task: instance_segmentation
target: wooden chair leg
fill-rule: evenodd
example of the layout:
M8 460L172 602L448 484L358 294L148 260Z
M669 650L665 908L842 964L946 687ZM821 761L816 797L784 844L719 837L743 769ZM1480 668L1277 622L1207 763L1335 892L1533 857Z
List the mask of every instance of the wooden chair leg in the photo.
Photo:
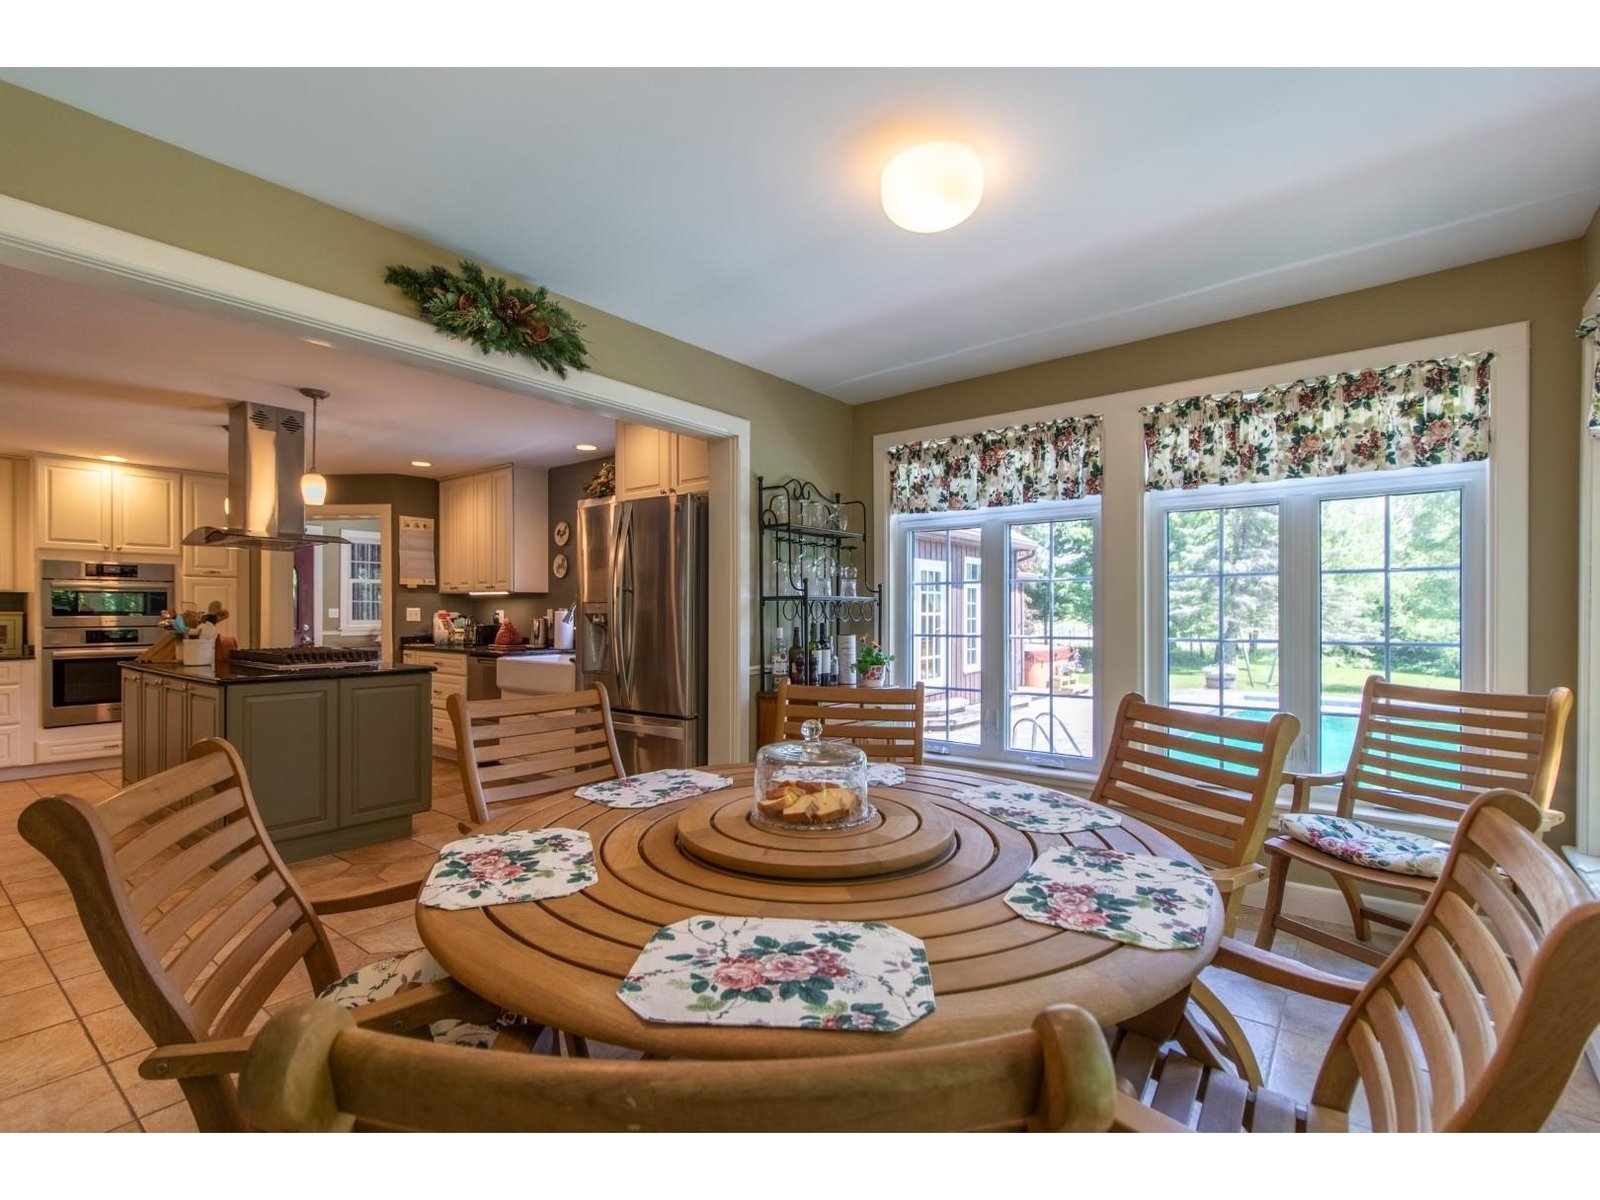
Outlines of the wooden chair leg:
M1365 943L1371 940L1371 927L1364 909L1363 898L1353 881L1341 875L1333 874L1332 878L1342 894L1350 914L1354 935L1358 941Z
M1196 1008L1214 1025L1220 1037L1220 1042L1207 1038L1211 1050L1219 1053L1252 1088L1259 1089L1264 1085L1264 1078L1252 1047L1241 1026L1222 1000L1202 981L1197 978L1190 987L1190 1011ZM1185 1023L1193 1025L1193 1018L1186 1013ZM1180 1045L1184 1041L1180 1032Z
M586 1038L562 1030L560 1034L561 1044L561 1051L566 1057L581 1058L590 1058L590 1050Z
M1268 894L1258 930L1255 944L1259 949L1270 950L1276 935L1277 923L1283 900L1290 861L1285 854L1271 854Z

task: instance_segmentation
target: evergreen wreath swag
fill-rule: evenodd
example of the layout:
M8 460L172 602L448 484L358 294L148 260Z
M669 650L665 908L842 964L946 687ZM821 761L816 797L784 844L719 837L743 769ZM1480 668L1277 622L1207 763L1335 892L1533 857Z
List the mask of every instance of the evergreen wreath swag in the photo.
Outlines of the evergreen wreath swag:
M578 331L584 327L563 307L550 298L547 288L512 287L503 277L487 276L479 263L463 260L458 274L436 264L424 271L402 266L388 266L384 279L418 304L420 314L445 335L478 345L485 355L492 351L529 358L565 378L568 368L587 369L587 349Z

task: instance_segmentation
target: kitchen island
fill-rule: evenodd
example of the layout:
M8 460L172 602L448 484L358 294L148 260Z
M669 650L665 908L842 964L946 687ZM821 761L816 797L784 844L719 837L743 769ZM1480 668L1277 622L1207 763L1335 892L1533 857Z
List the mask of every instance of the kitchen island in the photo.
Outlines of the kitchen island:
M222 736L240 752L265 825L284 859L295 860L410 835L412 815L431 806L430 721L430 666L409 664L272 673L240 666L185 666L178 663L134 661L123 665L123 778L129 784L184 761L190 744L204 737Z

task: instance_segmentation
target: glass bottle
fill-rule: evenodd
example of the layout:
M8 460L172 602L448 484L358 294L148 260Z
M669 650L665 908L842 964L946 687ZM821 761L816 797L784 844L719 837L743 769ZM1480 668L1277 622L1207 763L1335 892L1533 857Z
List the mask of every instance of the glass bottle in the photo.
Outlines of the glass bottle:
M819 622L816 627L809 645L810 668L809 681L817 685L821 685L825 674L826 654L824 647L823 625Z
M788 676L792 684L805 684L806 662L805 651L800 636L799 626L794 626L793 631L793 637L788 652Z
M821 672L819 678L819 683L827 686L835 686L838 681L831 642L828 637L826 625L819 625L819 645L821 661Z
M772 674L772 686L775 688L779 679L788 673L788 652L786 632L780 626L775 631L773 653L769 663L769 668Z

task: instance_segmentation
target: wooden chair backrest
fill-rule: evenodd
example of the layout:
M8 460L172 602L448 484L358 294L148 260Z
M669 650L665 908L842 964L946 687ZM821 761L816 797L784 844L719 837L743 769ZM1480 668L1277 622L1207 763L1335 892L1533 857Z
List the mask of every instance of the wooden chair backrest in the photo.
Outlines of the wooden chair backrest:
M545 1132L943 1131L1020 1128L1038 1131L1105 1131L1112 1121L1115 1083L1105 1036L1089 1013L1072 1005L1053 1005L1036 1018L1030 1031L945 1047L799 1059L735 1061L606 1061L478 1052L354 1028L349 1012L310 1002L273 1017L256 1038L240 1076L241 1105L251 1126L268 1131L348 1130L351 1125L421 1131Z
M1138 814L1210 866L1237 867L1256 860L1272 816L1275 798L1282 784L1285 759L1300 729L1294 716L1281 712L1264 721L1225 717L1151 704L1137 693L1129 693L1120 703L1102 772L1091 796L1094 801Z
M490 819L490 806L525 802L556 791L620 777L625 774L617 748L608 697L604 687L598 684L573 693L517 694L494 700L468 700L456 693L446 703L454 731L463 787L477 824Z
M1373 675L1366 681L1355 740L1341 789L1340 811L1349 813L1356 802L1456 821L1480 793L1501 787L1527 795L1543 810L1548 809L1559 771L1565 725L1573 705L1572 691L1561 686L1544 695L1473 693L1398 685Z
M1445 866L1417 922L1352 1004L1325 1059L1311 1100L1316 1104L1347 1111L1358 1082L1365 1090L1374 1131L1537 1131L1559 1100L1588 1037L1600 1020L1600 902L1591 898L1578 878L1539 838L1540 810L1521 794L1500 790L1484 794L1467 808Z
M785 679L780 679L777 703L777 726L783 739L800 739L803 722L813 719L823 722L823 737L851 742L863 750L869 761L923 764L925 696L922 682L910 688L825 687L792 685Z
M238 753L226 741L210 737L195 744L184 763L133 784L94 804L68 794L45 797L28 806L17 821L21 835L49 858L69 885L89 940L118 994L157 1046L242 1036L283 979L302 961L315 991L340 979L337 960L325 930L265 831ZM230 1081L213 1077L181 1081L200 1128L236 1131L240 1126Z

